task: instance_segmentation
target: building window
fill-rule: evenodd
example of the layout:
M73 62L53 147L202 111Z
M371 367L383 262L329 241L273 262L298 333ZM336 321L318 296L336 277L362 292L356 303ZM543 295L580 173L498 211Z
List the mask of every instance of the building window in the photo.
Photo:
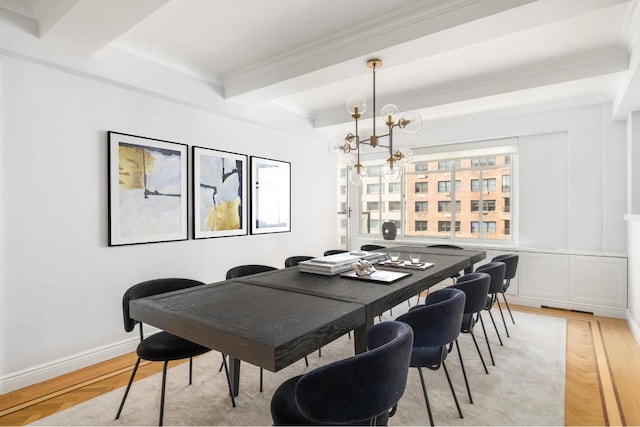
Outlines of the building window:
M369 211L378 211L379 209L379 202L366 202L366 210Z
M482 211L485 212L495 211L496 209L496 201L494 200L484 200L482 203L483 208ZM471 210L471 212L475 212L479 211L480 204L480 200L471 200L470 206Z
M399 182L390 182L392 183L388 183L388 192L391 193L400 193L401 191L401 183Z
M379 176L382 168L382 166L378 165L376 166L370 166L366 167L366 171L368 176L372 177L376 177Z
M415 204L415 212L427 212L428 210L428 202L426 201L416 201Z
M481 226L480 224L482 224L482 229L484 233L495 234L496 232L496 222L494 221L478 222L480 221L472 221L471 224L471 233L479 233Z
M511 190L511 176L509 175L503 175L502 178L502 192L510 192Z
M511 234L510 225L511 221L509 220L504 220L504 233L505 235L509 235Z
M503 199L503 212L506 213L510 213L511 211L510 197L506 197L504 198Z
M491 157L471 158L471 166L473 167L484 166L488 166L495 165L496 163L496 157L495 156Z
M438 232L450 232L451 230L451 221L438 221ZM459 221L455 221L455 231L460 231L460 226L461 222Z
M367 194L379 194L380 190L380 184L376 183L377 184L367 184L366 190Z
M496 190L496 178L489 178L485 179L471 179L471 192L488 191L492 191ZM481 191L480 188L480 184L481 180L483 186Z
M450 161L452 160L447 160L445 161L438 161L438 170L441 171L445 170L449 170L452 168L452 164L454 167L459 168L461 164L459 160Z
M443 192L450 193L451 191L451 182L452 181L449 180L445 181L438 181L438 192ZM460 180L456 180L455 183L455 187L456 191L460 191Z
M415 168L415 171L428 171L428 163L426 162L419 162L414 164Z
M451 212L452 201L438 201L438 212ZM458 213L461 210L460 207L460 201L456 201L455 204L455 208Z
M427 193L428 191L428 182L416 182L415 185L415 193Z
M415 230L418 231L428 231L428 225L427 227L428 222L426 221L415 221Z
M389 211L400 211L401 209L401 201L388 201Z

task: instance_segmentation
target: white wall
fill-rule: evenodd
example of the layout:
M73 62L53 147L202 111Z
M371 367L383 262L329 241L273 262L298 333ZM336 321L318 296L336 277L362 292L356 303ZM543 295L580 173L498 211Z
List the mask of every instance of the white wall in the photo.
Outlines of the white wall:
M335 176L333 163L324 145L237 120L224 117L123 88L8 57L0 57L1 142L0 213L0 329L1 344L0 394L131 350L137 338L124 332L121 316L121 298L126 289L137 282L158 277L181 276L210 282L222 280L227 269L241 263L258 263L282 267L286 256L300 254L319 254L327 248L335 246ZM107 247L107 134L109 130L288 161L292 163L292 232L286 233L114 247ZM327 177L322 185L318 185L317 176Z

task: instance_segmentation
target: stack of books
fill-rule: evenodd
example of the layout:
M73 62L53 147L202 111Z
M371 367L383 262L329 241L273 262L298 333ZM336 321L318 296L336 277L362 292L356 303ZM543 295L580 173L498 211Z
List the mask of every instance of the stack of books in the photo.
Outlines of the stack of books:
M310 273L325 275L334 275L346 272L351 270L354 263L364 259L368 261L373 265L388 259L387 253L375 252L353 251L338 254L315 258L307 261L303 261L298 264L300 271Z

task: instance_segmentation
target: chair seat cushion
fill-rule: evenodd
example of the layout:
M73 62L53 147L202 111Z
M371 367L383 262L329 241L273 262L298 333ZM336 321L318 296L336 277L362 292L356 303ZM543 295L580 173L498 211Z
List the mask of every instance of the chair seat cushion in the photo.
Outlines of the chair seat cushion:
M137 346L137 353L140 358L151 361L157 361L178 360L197 356L210 351L210 349L163 331L147 337Z
M431 369L438 369L440 362L440 346L433 347L413 347L412 352L410 363L410 367L425 367ZM443 351L443 360L446 359L447 351Z

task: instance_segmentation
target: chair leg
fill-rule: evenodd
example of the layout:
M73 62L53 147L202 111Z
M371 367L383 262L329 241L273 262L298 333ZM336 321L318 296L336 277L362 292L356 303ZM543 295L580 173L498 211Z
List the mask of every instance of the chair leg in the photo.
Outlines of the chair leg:
M500 314L502 318L502 319L505 329L508 339L510 337L509 333L503 313L498 297L496 295L496 301L499 308Z
M490 344L484 323L483 319L480 312L478 312L478 316L480 320L483 331L484 332L485 340L487 344L490 355L491 361L492 361L492 365L495 366L495 363Z
M222 357L222 361L220 366L218 372L221 372L223 370L226 358L226 355L222 353L221 352Z
M452 383L445 363L443 360L442 365L444 369L446 377L448 382L455 402L460 418L464 418L461 409Z
M227 364L226 359L223 354L223 360L222 364L225 371L225 373L228 385L230 395L232 403L232 405L235 409L236 405L232 386L230 379L228 368Z
M122 400L116 415L115 419L119 419L122 410L129 392L139 366L141 360L142 359L138 357L133 370L129 381L127 386Z
M164 405L165 398L166 378L166 373L167 369L168 361L164 361L163 364L163 369L162 384L161 393L160 408L159 421L158 425L161 426L163 425L163 421Z
M489 314L495 330L499 340L501 346L503 346L503 343L500 335L495 321L490 310L487 310Z
M322 356L321 349L320 347L318 350L318 357L321 357Z
M423 391L424 396L426 405L431 426L434 426L434 423L432 414L430 406L426 388L422 371L420 367L417 367L419 374Z
M469 398L471 404L473 404L473 401L472 396L465 369L461 352L458 341L456 338L455 343L456 347L459 358L462 371L465 383Z
M189 385L192 385L192 372L193 362L193 358L189 358Z
M305 363L307 367L309 366L308 357L306 356L303 358L305 359Z
M478 344L472 329L470 332L470 336L471 335L475 346L480 358L484 369L486 374L489 374L486 364L482 355Z
M513 324L515 325L515 322L511 311L510 308L509 304L507 300L506 295L505 293L502 293L503 298L507 308Z
M260 368L260 386L259 391L262 392L263 392L263 368Z

